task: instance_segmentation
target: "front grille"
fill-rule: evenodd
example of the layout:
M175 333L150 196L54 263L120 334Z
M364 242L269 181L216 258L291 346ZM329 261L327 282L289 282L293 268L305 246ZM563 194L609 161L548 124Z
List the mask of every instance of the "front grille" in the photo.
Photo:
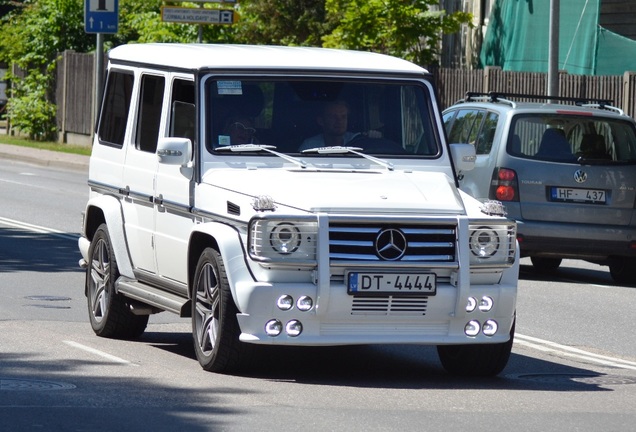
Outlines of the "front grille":
M393 316L397 315L402 316L421 316L426 314L428 297L394 297L390 296L386 297L358 296L354 296L353 301L351 315L382 315Z
M456 258L456 225L446 224L398 224L384 225L368 223L364 224L332 222L329 227L329 251L331 260L374 261L441 262L454 262ZM394 237L395 249L386 244L391 242Z

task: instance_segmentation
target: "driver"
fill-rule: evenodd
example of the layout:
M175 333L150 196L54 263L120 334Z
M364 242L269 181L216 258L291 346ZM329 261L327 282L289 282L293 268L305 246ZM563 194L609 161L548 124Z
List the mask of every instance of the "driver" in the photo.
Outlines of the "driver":
M321 112L316 119L317 123L322 129L322 133L313 136L304 140L298 149L301 151L312 148L339 146L344 146L355 137L359 134L348 131L348 122L349 108L347 103L341 100L325 103Z

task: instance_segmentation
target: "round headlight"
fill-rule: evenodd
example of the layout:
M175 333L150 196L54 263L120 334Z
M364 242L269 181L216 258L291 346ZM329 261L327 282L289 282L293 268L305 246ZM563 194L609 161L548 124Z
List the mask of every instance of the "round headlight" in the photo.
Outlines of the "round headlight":
M480 227L472 232L470 239L470 251L476 256L482 258L487 258L496 254L500 246L500 242L498 234L495 231L488 227Z
M493 308L494 302L492 298L488 296L485 296L480 299L479 308L479 310L483 312L487 312L491 310Z
M300 335L302 333L303 327L301 323L297 320L290 320L286 325L285 329L288 335L292 337L296 337Z
M279 320L273 319L272 319L265 324L265 333L269 336L270 336L274 337L279 335L282 331L283 326L281 322Z
M478 335L480 330L480 324L479 322L475 320L470 320L465 326L465 334L470 337L473 337Z
M308 311L312 309L313 305L313 301L311 297L305 296L303 296L298 299L296 304L297 308L301 311Z
M280 297L279 297L277 301L277 307L281 310L285 311L290 310L293 306L294 302L293 298L289 295L284 295Z
M473 297L469 297L467 301L466 310L466 312L472 312L476 309L477 305L477 300Z
M301 237L299 229L294 225L286 221L275 226L270 233L270 244L275 251L281 254L290 254L297 250L301 242Z
M484 323L482 331L483 331L484 335L488 336L492 336L496 333L498 329L498 325L496 321L490 319L485 322Z

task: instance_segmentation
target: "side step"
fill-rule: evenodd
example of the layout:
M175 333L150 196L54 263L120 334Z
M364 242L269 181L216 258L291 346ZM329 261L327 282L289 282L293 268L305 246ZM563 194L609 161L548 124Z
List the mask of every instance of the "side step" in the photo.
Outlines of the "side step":
M155 287L141 282L123 278L119 278L116 283L117 292L145 304L167 311L174 313L182 317L188 317L191 315L190 306L190 300L186 298L161 290Z

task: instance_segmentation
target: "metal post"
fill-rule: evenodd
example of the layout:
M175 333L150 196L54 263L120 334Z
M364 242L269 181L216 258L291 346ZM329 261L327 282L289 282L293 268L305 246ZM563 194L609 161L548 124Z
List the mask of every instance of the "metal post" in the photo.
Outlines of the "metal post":
M560 0L550 0L549 40L548 82L547 89L548 96L559 96L559 78L558 71L559 49L559 20Z
M103 89L104 65L104 55L103 53L104 37L102 33L97 33L96 36L95 63L95 98L92 118L94 122L91 124L95 125L97 117L98 116L101 104Z

